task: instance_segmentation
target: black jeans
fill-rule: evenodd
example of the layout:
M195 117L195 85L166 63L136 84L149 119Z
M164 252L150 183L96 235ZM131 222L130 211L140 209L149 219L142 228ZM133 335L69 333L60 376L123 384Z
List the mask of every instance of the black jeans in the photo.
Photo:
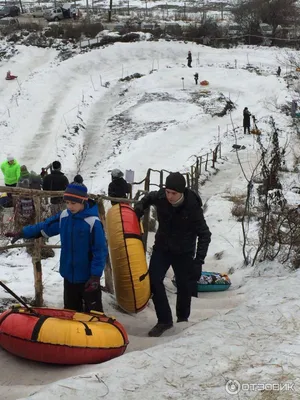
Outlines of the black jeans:
M74 283L76 284L71 283L64 278L64 308L67 309L75 310L79 312L89 312L92 310L96 311L103 312L102 299L102 293L100 287L93 291L89 292L85 292L85 283Z
M13 184L5 184L6 187L16 187L17 185L17 183ZM7 193L7 196L10 198L12 198L12 194L11 193Z
M250 126L244 126L244 133L245 135L247 130L248 132L246 133L250 134Z
M163 323L165 324L172 323L172 314L167 297L163 281L168 270L171 265L175 274L177 289L176 314L178 319L188 319L190 314L192 289L194 284L193 280L194 272L193 256L190 254L185 254L177 255L155 249L153 251L150 262L149 270L152 298L155 308L158 320L158 323Z

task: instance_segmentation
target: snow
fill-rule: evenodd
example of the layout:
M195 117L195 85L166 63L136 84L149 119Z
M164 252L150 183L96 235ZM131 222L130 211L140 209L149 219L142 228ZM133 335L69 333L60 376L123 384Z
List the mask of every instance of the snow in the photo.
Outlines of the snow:
M242 47L231 49L215 49L190 43L154 42L119 43L76 56L63 62L58 61L56 50L17 46L18 53L8 60L2 60L0 66L0 90L2 98L0 109L0 139L2 160L10 152L31 170L38 171L55 159L61 160L63 170L71 180L78 171L78 166L91 193L106 193L111 168L131 169L135 171L135 182L143 179L148 168L186 171L194 161L193 155L206 154L222 141L222 158L217 161L216 170L208 169L206 182L199 191L207 207L205 217L213 235L205 266L206 270L229 273L233 285L227 292L202 293L192 303L190 322L177 324L160 338L149 338L146 333L156 322L153 304L137 315L128 315L117 310L115 299L104 293L104 307L107 314L114 315L127 329L130 343L124 356L101 365L69 367L43 365L16 358L1 350L0 398L4 400L21 399L95 399L104 397L114 399L228 399L235 398L224 389L227 381L237 379L242 386L238 399L299 399L299 322L298 292L299 272L293 272L276 262L266 262L253 267L243 267L241 225L231 214L233 203L229 198L245 194L247 187L245 176L249 177L259 158L256 137L242 134L242 111L245 106L255 115L263 132L261 139L267 146L270 132L269 117L274 116L279 127L281 144L289 140L286 161L291 172L299 142L291 127L291 117L279 112L279 107L288 104L296 94L287 89L284 79L274 76L283 50L274 48ZM22 249L9 251L1 256L0 279L19 295L29 298L33 297L33 275L30 257ZM54 258L43 261L43 279L46 305L62 307L62 280L58 272L59 250ZM299 202L299 196L290 189L298 184L298 173L296 168L284 182L284 193L292 207ZM176 298L170 270L165 281L170 302L174 311ZM225 104L224 98L232 100L236 106L230 116L218 117ZM280 392L274 387L260 391L257 386L246 386L265 384L287 384ZM194 72L199 72L199 80L209 80L209 87L196 86L193 78ZM8 69L18 76L18 81L7 82L4 78ZM193 53L193 69L185 67L188 49ZM246 147L238 152L243 172L232 146L235 142ZM142 77L126 81L119 79L139 72ZM0 291L0 301L7 302L8 294ZM248 64L255 66L259 71L251 71ZM153 235L149 235L149 245L153 242ZM53 238L52 242L57 243L60 238ZM288 72L282 61L282 70ZM81 152L85 155L79 164Z

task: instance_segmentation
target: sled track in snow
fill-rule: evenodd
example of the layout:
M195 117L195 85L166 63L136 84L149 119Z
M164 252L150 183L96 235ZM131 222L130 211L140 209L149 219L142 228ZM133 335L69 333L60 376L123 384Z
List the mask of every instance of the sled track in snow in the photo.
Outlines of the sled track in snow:
M83 162L82 172L91 176L95 176L98 166L101 162L107 160L112 155L115 138L111 134L107 134L106 126L108 119L115 115L115 105L120 99L119 95L123 83L118 83L110 89L107 90L106 94L99 99L93 106L86 126L86 137L84 143L85 148L87 149L84 164ZM89 160L98 160L96 163Z
M38 154L38 158L48 161L49 147L53 146L53 143L56 138L52 129L53 123L59 111L59 104L63 103L64 97L63 93L68 93L69 84L64 89L64 91L61 91L55 95L47 109L44 113L37 133L33 138L29 145L27 145L22 158L30 165L35 164Z

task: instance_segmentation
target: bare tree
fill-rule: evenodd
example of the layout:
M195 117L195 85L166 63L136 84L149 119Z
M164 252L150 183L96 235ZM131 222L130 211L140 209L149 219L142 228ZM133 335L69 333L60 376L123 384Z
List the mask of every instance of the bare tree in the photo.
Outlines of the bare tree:
M294 24L298 21L300 12L297 6L297 0L238 0L232 11L235 17L235 21L240 24L246 29L249 34L259 30L259 23L266 23L272 26L272 37L275 37L276 31L279 26L290 26Z

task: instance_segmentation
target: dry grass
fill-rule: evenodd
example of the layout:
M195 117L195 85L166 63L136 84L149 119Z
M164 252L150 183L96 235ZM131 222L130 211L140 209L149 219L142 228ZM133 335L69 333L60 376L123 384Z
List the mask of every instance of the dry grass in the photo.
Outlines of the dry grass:
M231 214L238 219L239 223L240 221L241 223L243 216L252 217L256 215L252 210L247 210L245 209L246 197L245 195L225 195L227 196L223 196L234 204L233 205L231 209Z
M243 217L245 216L248 217L252 217L256 216L255 212L254 212L251 210L246 210L245 206L242 204L234 204L232 208L231 209L231 214L238 219L239 222L241 222Z
M245 204L246 196L244 195L227 195L223 197L230 201L234 203L236 205L243 205Z

